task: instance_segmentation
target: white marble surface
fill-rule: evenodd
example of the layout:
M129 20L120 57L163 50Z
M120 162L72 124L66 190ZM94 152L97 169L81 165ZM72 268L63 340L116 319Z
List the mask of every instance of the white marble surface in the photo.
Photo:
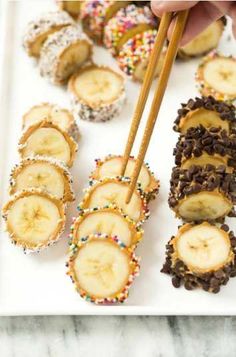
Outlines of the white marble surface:
M234 357L236 353L236 341L235 337L236 327L236 318L228 317L223 318L211 317L123 317L30 317L0 318L0 357L68 357L77 356L110 357L191 357Z

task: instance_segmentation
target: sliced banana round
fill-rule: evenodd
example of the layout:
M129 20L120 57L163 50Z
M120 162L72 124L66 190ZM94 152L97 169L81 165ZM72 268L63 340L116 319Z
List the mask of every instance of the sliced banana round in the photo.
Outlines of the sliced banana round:
M202 32L195 37L194 39L184 46L179 49L178 54L179 57L186 59L193 57L196 57L204 55L218 46L220 40L225 27L225 22L226 24L225 17L214 22L210 25Z
M192 165L189 169L184 169L177 167L173 168L170 184L169 207L175 211L177 217L181 217L185 221L189 222L194 221L202 221L207 220L211 221L222 220L225 216L233 214L233 208L235 201L235 191L236 183L234 175L226 172L226 167L222 167L216 168L212 165L208 165L204 167Z
M90 61L92 53L92 43L84 33L83 34L78 26L67 26L49 36L42 46L40 54L39 66L41 75L48 78L53 84L65 84L70 76L78 70L85 62Z
M136 34L156 28L157 28L157 20L148 6L141 7L131 4L126 7L119 10L114 17L110 19L105 27L104 34L104 43L106 47L113 55L117 55L121 50L123 46L129 39L134 37Z
M124 302L128 296L129 289L135 277L139 272L139 263L132 250L126 248L124 244L115 237L104 235L100 235L92 234L76 244L70 244L70 256L67 264L68 268L68 273L81 297L88 301L99 304Z
M236 116L235 106L234 105L217 100L211 96L203 97L197 97L194 99L189 99L187 103L181 104L181 107L178 111L178 115L175 121L174 126L174 130L183 134L185 134L189 128L194 127L201 125L207 129L216 128L220 128L224 129L228 133L235 132Z
M32 190L22 191L14 195L6 204L3 209L3 217L6 222L6 229L13 243L21 247L26 251L38 251L56 242L59 238L64 229L65 223L65 212L64 205L62 201L44 191L37 189L30 189Z
M100 159L96 160L96 167L95 171L93 171L91 175L91 179L96 180L100 180L106 177L114 177L121 176L122 165L123 161L123 157L118 155L109 155L103 160ZM159 181L155 178L148 165L149 164L143 164L140 173L138 181L142 190L143 191L148 202L153 199L155 199L158 193L160 185ZM127 177L131 177L134 169L135 163L135 158L130 156L124 176Z
M202 95L211 95L219 100L236 101L236 59L232 56L227 57L219 54L214 51L207 56L203 59L203 61L198 68L196 75L196 79L199 85L199 89Z
M103 44L103 34L106 23L113 17L118 10L128 5L132 1L119 1L101 0L103 1L97 0L91 0L93 1L87 0L89 1L84 1L81 7L81 16L80 16L83 29L86 34L98 44L101 45Z
M80 70L70 78L68 88L72 95L72 106L73 104L75 114L84 120L98 122L103 122L111 119L120 113L125 101L126 95L125 96L124 78L118 73L106 66L98 66L93 64L85 67Z
M121 49L117 58L118 64L122 71L123 71L130 77L134 80L143 81L147 68L149 60L155 41L157 33L157 30L153 29L140 33L131 38L125 43ZM164 49L155 70L155 77L159 75L163 64L164 56L166 51Z
M112 205L108 207L104 208L98 208L83 210L79 211L79 216L75 219L71 227L71 235L70 233L71 242L75 244L80 240L85 237L89 236L91 234L106 234L112 236L117 236L121 242L125 244L128 247L135 247L142 238L143 234L142 228L136 226L136 224L126 215L124 215L120 209Z
M221 285L226 285L230 277L236 276L235 251L236 239L233 232L229 232L229 228L226 224L220 227L205 222L198 225L186 224L180 227L176 235L172 237L167 246L166 261L163 267L162 272L169 274L173 276L172 283L176 288L184 284L185 288L189 290L199 287L209 292L218 293Z
M68 0L64 1L59 0L58 2L57 0L58 5L60 9L65 11L75 19L78 19L80 14L81 6L83 1L78 1L74 0L72 1Z
M46 13L42 14L36 19L30 22L27 27L25 34L23 38L23 45L29 56L38 57L40 56L40 51L42 46L44 42L48 37L50 35L64 27L74 24L73 19L64 11L53 11Z
M22 128L24 129L27 127L39 122L43 120L47 120L52 122L59 126L63 130L67 132L77 143L79 139L79 129L77 124L72 114L68 109L62 108L57 105L49 103L42 103L32 107L24 114L22 124Z
M26 190L33 188L37 188L45 191L57 198L63 201L64 203L74 201L75 198L72 187L72 179L71 175L66 167L62 163L51 158L47 158L38 156L24 159L19 163L21 164L15 166L11 172L10 181L10 186L9 193L12 195L19 191Z
M149 212L147 207L146 200L143 195L142 191L138 189L135 190L129 204L126 203L126 200L130 184L130 180L126 178L119 177L117 178L105 178L98 182L96 182L85 191L85 195L82 201L79 205L79 209L88 209L100 207L104 207L108 206L112 204L118 207L135 222L138 223L142 222L148 218Z
M71 167L73 163L77 149L77 145L75 141L64 131L55 124L46 120L37 123L32 125L27 128L22 135L19 144L19 152L22 158L25 158L31 156L44 156L54 158L61 161L69 167Z
M223 165L227 167L227 172L232 172L236 167L236 135L232 134L228 135L226 131L219 128L212 128L209 130L200 125L201 126L189 128L185 134L180 135L179 139L174 150L175 160L175 164L182 168L187 169L191 167L191 165L199 165L204 167L205 165L210 164L218 167Z

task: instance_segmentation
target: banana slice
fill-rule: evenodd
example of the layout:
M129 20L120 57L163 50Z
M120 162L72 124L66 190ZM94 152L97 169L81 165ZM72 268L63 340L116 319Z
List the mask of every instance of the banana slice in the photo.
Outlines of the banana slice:
M180 136L175 149L174 148L175 164L185 169L189 168L194 164L199 165L203 167L208 164L218 167L223 165L227 167L227 171L230 172L236 168L236 135L232 134L228 135L225 130L221 130L220 128L212 128L209 130L200 125L200 126L188 129L187 133Z
M48 78L53 84L65 84L70 76L74 73L86 62L90 60L92 53L92 43L84 33L83 34L78 26L68 26L49 36L41 48L39 64L40 72L41 75Z
M157 33L157 30L149 30L142 33L139 33L132 38L129 39L123 46L117 58L118 64L122 71L123 71L130 77L134 80L142 82L144 78L152 50L153 49ZM155 77L159 75L163 64L164 57L166 50L163 50L155 71Z
M227 57L219 54L214 51L207 56L203 59L203 61L198 68L196 75L196 79L199 85L199 89L202 95L210 95L214 96L217 100L223 100L234 101L236 98L236 58L231 56Z
M63 130L67 132L77 143L79 139L79 129L77 124L72 114L69 110L65 109L53 104L49 103L42 103L32 107L25 113L23 117L22 128L24 129L27 127L39 122L43 120L47 120L52 122L59 126Z
M80 70L70 78L68 87L70 92L72 93L74 110L75 112L81 119L96 122L103 122L111 119L120 113L126 99L124 84L124 78L119 74L108 67L104 66L91 65Z
M58 5L60 9L65 11L75 19L79 19L78 18L80 14L81 6L83 1L79 1L73 0L75 1L71 1L65 0L67 1L57 1Z
M101 45L103 44L103 34L106 23L113 17L118 10L122 8L127 6L132 1L111 1L107 0L103 1L97 0L93 1L84 1L81 7L81 20L83 29L86 34L98 44Z
M93 234L77 243L70 246L70 256L68 264L68 273L81 297L91 302L99 304L124 302L128 296L129 289L135 277L139 272L139 263L133 252L124 246L124 244L115 237L104 235L97 235Z
M136 34L153 29L157 28L157 20L148 6L138 7L133 4L119 10L114 17L110 19L105 27L104 34L104 43L106 47L113 55L117 55L121 50L123 46L129 39L134 37Z
M186 134L187 130L192 127L196 127L201 125L207 129L213 128L221 128L225 130L228 134L235 130L236 117L235 113L235 109L234 105L229 104L222 101L217 100L211 96L206 97L196 97L195 99L191 99L186 103L181 105L183 106L178 111L178 115L175 121L174 130L183 134Z
M45 192L38 189L31 189L33 190L22 191L14 195L3 208L3 217L6 222L6 229L8 232L13 243L21 247L26 251L38 251L56 242L59 238L64 229L65 223L65 214L64 205L61 201Z
M70 174L66 167L59 162L53 159L38 156L31 158L27 158L22 160L20 164L15 166L11 172L9 193L12 195L19 191L23 190L27 190L33 188L38 188L46 191L50 194L59 199L63 201L64 203L74 201L74 195L71 184L72 184L72 179Z
M110 207L104 208L97 209L97 208L80 211L78 216L73 223L71 227L71 234L70 236L72 243L77 244L77 242L83 238L88 236L91 234L96 234L100 233L105 234L112 236L116 236L128 247L135 247L142 238L143 234L143 230L135 225L135 223L122 213L121 210L116 207L111 205Z
M226 172L226 168L224 167L215 168L214 166L208 165L206 167L196 166L192 165L188 170L176 167L173 169L170 184L169 207L175 211L177 217L181 217L184 221L201 221L206 220L213 221L222 219L233 212L233 206L235 202L234 192L236 183L234 175Z
M221 285L226 285L230 277L236 275L235 256L235 247L236 239L233 232L229 232L229 228L226 224L220 227L204 222L198 225L186 224L179 228L177 235L172 237L167 246L166 261L163 267L162 272L169 274L173 276L172 283L177 288L184 284L185 288L189 290L199 287L209 292L218 293Z
M179 58L187 59L192 57L196 57L204 55L210 51L218 47L218 45L225 27L225 17L214 22L187 44L179 49L178 54Z
M95 171L91 175L91 179L96 180L100 180L106 177L116 177L121 175L122 164L123 156L108 155L104 160L96 160L96 167ZM146 198L148 202L151 200L155 199L158 193L160 185L159 181L155 179L154 174L150 170L148 164L143 164L140 173L138 181L139 181L140 187L144 193ZM135 161L134 157L130 157L127 166L124 177L131 177L135 166Z
M22 158L25 158L31 156L42 156L51 157L57 159L61 161L69 167L71 167L73 163L77 149L77 145L73 139L64 131L55 124L54 124L45 120L38 123L32 125L27 128L24 132L19 142L19 152Z
M74 24L73 19L64 11L50 11L52 12L45 13L41 15L35 20L30 22L27 27L25 34L23 38L23 45L29 56L38 57L40 56L40 51L42 46L44 42L48 37L48 36L64 27Z
M79 209L88 209L100 207L105 207L111 204L116 206L120 208L127 215L134 221L139 223L142 222L148 218L149 214L145 198L143 196L142 192L138 189L135 190L131 200L129 204L126 203L126 199L128 192L130 180L125 178L117 177L119 178L106 178L100 181L95 183L85 191L85 195L83 201L79 205Z

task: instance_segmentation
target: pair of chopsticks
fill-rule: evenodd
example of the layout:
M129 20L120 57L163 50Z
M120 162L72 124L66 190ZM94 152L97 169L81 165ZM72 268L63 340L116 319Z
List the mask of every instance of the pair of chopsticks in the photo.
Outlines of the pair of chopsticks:
M188 10L177 12L174 28L169 43L161 72L158 81L157 87L155 91L149 115L147 121L139 151L132 176L128 194L126 199L126 203L129 203L132 197L149 144L164 95L166 89L172 66L176 57L178 48L185 26L188 14ZM151 54L149 62L140 93L132 121L123 159L121 176L124 175L136 136L145 106L153 79L155 74L155 70L167 37L167 32L170 24L173 17L173 13L165 13L161 19L158 31L153 50Z

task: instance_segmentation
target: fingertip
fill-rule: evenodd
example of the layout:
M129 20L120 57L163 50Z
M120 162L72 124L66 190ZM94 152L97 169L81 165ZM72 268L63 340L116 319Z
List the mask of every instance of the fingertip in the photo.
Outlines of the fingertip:
M151 9L156 16L161 17L163 13L163 1L158 1L152 0L151 3Z

